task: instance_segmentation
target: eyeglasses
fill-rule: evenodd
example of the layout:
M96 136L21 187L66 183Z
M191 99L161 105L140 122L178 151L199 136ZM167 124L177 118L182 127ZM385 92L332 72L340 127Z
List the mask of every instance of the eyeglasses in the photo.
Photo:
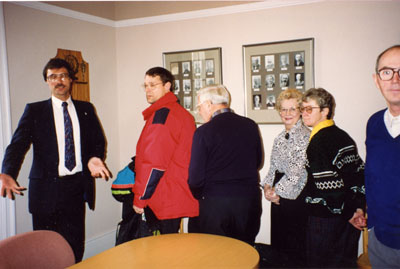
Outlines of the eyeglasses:
M153 83L155 84L149 83L151 84L143 84L142 87L144 90L149 89L151 90L155 89L157 85L163 84L163 82L158 82L160 83Z
M65 81L65 80L69 79L69 74L67 73L63 73L59 74L52 74L48 76L47 77L47 81L54 82L58 80L59 77L61 79L61 81Z
M305 113L310 114L311 114L314 108L315 109L321 109L321 107L315 107L307 106L305 107L301 107L300 109L301 113L307 112Z
M397 69L391 68L386 67L378 71L378 74L381 80L385 81L389 81L390 80L394 77L394 73L396 72L400 79L400 68L396 70Z
M281 114L293 114L299 109L298 107L294 108L296 107L292 107L288 109L284 108L281 108L279 112Z

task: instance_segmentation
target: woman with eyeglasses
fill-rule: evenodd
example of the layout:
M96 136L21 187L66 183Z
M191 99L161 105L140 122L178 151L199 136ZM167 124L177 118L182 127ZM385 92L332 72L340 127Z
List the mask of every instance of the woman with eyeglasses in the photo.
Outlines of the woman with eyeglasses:
M307 268L357 268L358 242L361 228L366 224L362 213L365 207L364 164L358 153L356 143L345 131L336 126L333 120L335 105L335 99L329 92L322 88L312 88L304 93L301 111L304 123L308 126L313 128L310 137L310 141L307 150L307 163L306 167L308 176L305 193L307 206L308 219L306 231Z
M285 129L275 138L271 155L269 172L262 182L265 198L271 202L271 244L273 248L283 255L279 265L281 267L303 267L305 264L305 234L306 220L304 197L302 190L306 184L307 174L305 169L306 153L306 149L309 141L310 131L302 122L300 108L302 97L302 93L294 89L289 89L284 91L278 96L275 108L278 110Z

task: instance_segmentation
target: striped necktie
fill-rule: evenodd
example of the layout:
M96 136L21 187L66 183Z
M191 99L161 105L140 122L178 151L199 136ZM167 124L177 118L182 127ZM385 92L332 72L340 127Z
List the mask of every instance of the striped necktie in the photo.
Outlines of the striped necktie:
M73 132L73 128L71 119L67 108L68 104L67 102L63 102L62 104L63 108L64 121L65 139L65 167L71 172L76 165L75 154L75 150Z

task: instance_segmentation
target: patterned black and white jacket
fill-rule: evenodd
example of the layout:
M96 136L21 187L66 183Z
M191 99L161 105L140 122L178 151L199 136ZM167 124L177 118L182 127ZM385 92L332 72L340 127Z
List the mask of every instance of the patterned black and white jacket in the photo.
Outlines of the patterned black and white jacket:
M288 133L284 130L275 138L270 160L270 168L268 173L261 183L262 187L266 184L272 186L275 178L276 171L284 174L275 185L275 191L280 197L293 200L297 198L305 186L307 179L307 173L305 168L306 158L306 151L310 135L310 130L299 120L290 130Z

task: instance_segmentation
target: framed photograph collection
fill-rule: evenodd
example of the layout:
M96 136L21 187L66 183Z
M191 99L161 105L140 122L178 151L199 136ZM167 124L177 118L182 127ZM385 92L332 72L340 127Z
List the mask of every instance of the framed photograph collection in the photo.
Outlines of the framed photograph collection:
M276 99L282 91L290 88L294 88L303 92L308 89L314 86L314 38L303 39L260 44L246 45L243 46L245 105L246 116L261 124L267 124L282 123L279 114L275 109Z
M222 74L221 47L209 48L205 49L163 53L163 60L164 68L168 69L175 77L175 86L174 93L180 101L182 106L192 113L195 118L196 122L200 122L200 117L196 111L197 100L196 95L198 90L208 85L217 84L222 84Z

